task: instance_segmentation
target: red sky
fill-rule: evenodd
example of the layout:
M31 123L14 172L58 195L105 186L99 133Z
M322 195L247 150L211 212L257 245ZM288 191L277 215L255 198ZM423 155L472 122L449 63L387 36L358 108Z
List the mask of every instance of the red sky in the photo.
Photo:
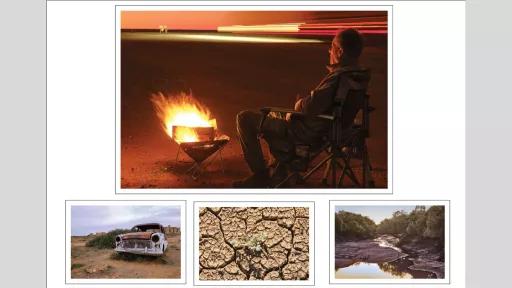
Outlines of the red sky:
M158 29L159 25L167 25L169 30L180 29L215 30L218 26L239 25L248 25L271 24L297 22L304 22L310 20L320 20L326 18L342 18L367 15L385 15L385 12L372 11L362 12L334 11L330 12L312 11L122 11L121 16L121 29Z

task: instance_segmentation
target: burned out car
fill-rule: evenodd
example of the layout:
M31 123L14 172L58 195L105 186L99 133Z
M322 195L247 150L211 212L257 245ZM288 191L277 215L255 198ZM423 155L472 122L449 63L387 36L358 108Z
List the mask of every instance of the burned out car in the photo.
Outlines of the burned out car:
M148 223L146 224L140 224L133 227L131 232L123 234L117 235L115 239L115 251L122 253L127 253L143 255L159 256L163 255L167 248L168 244L163 225L156 223Z

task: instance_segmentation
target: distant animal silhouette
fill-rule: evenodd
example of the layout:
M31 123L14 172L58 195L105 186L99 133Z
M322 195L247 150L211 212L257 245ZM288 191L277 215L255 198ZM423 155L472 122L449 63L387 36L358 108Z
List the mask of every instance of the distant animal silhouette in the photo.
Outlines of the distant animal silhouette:
M168 29L166 25L160 25L159 27L160 31L158 32L163 33L167 33L168 31Z

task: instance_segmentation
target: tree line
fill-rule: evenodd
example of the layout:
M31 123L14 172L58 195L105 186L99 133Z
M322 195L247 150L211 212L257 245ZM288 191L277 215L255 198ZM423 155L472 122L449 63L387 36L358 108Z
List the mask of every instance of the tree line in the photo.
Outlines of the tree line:
M425 206L416 206L414 210L409 213L402 211L397 211L393 213L391 217L383 220L378 225L368 217L362 215L344 211L340 211L335 214L335 231L337 240L362 239L369 239L384 234L389 234L397 237L401 239L432 239L440 242L444 242L444 237L445 229L444 225L445 221L445 206L431 206L427 210Z

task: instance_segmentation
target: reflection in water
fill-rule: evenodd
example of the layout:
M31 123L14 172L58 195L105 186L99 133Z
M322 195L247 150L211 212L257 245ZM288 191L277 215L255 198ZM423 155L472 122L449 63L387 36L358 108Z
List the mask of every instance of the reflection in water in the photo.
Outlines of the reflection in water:
M387 262L383 262L385 263L379 263L378 265L381 270L394 276L397 276L397 278L410 278L411 274L408 273L403 271L404 270L399 269L399 265L397 265Z
M392 262L374 263L359 262L347 267L337 269L335 275L336 279L391 279L395 278L404 279L409 279L413 278L418 279L429 279L436 278L435 274L430 272L411 270L408 268L413 264L412 261L403 258Z
M379 264L375 263L370 263L360 262L352 265L348 267L337 269L335 276L338 279L382 279L403 278L401 279L413 278L411 274L405 273L400 273L400 275L395 275L396 273L389 272L382 269Z

